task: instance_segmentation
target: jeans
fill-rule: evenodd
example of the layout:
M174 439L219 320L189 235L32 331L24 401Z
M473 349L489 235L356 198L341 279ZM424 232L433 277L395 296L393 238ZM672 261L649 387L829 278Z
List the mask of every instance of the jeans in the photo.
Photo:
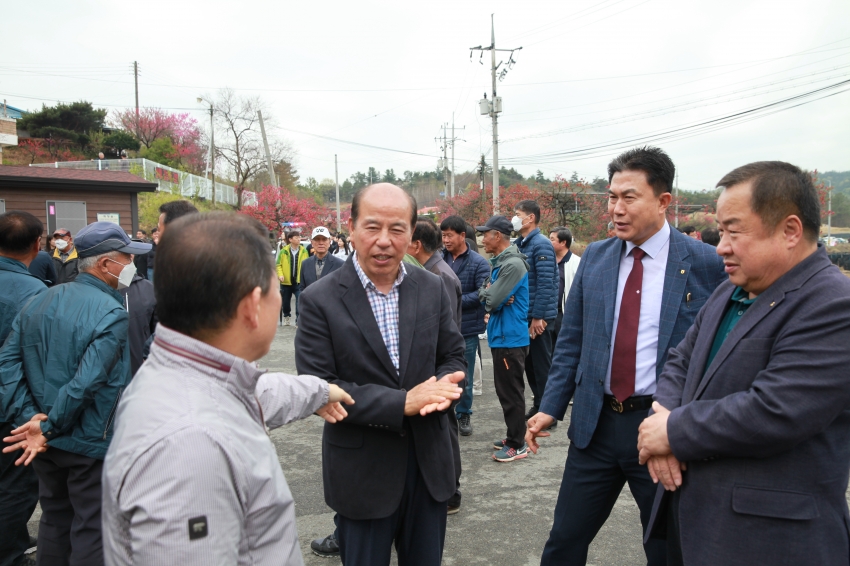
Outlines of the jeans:
M463 414L472 414L473 392L473 379L475 366L475 362L479 349L479 339L477 335L465 337L465 359L467 364L466 375L466 381L463 393L460 400L455 409L458 417Z
M299 285L295 284L296 285L280 285L280 287L282 298L282 316L288 319L291 315L291 300L294 294L295 302L296 322L300 313L299 302L300 290Z
M147 271L147 279L152 283L153 283L154 277L154 268L148 266Z

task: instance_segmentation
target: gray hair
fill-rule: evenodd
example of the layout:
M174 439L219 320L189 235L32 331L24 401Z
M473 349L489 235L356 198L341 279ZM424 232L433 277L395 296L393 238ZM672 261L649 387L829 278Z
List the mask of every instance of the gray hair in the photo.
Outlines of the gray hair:
M83 258L78 259L78 269L81 273L82 271L89 272L94 269L97 262L100 258L105 256L113 259L117 257L118 253L117 251L110 251L105 253Z

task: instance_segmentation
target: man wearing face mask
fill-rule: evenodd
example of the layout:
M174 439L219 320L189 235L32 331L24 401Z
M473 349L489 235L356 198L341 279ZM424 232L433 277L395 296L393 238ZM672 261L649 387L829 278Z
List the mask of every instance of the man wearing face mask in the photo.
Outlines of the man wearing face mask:
M15 318L9 336L0 351L0 411L18 426L7 439L6 453L24 449L16 465L32 465L38 477L42 516L39 529L38 551L39 565L103 563L101 533L101 478L104 458L111 439L115 409L122 392L131 379L128 339L128 316L118 289L128 287L136 270L131 255L150 251L150 244L132 242L117 224L98 221L81 230L76 239L80 273L74 282L55 286L34 297Z
M78 253L74 245L74 240L69 229L59 228L54 233L54 243L56 247L53 254L53 260L56 273L56 285L73 281L78 275Z

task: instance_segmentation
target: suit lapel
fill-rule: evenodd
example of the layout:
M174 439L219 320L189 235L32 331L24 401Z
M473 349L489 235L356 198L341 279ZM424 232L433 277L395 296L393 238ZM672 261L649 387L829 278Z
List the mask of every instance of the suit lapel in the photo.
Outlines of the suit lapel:
M418 285L408 273L399 288L399 383L403 385L406 371L411 355L414 334L416 326L416 318L418 303Z
M605 327L609 340L609 344L613 334L613 323L617 292L620 262L622 251L626 243L618 239L610 248L605 259L603 270L602 279L605 313Z
M704 376L707 376L706 365L715 337L725 313L725 308L710 308L704 309L704 315L689 364L689 375L684 388L682 398L683 405L693 400ZM735 288L731 285L721 296L716 298L718 305L727 305Z
M365 291L350 260L342 267L343 275L340 280L340 284L346 288L342 296L344 305L367 342L394 380L397 379L397 373L393 365Z
M657 352L656 376L660 375L662 368L661 361L668 350L690 271L692 265L685 260L689 255L687 248L678 239L679 232L671 228L667 262L662 297Z

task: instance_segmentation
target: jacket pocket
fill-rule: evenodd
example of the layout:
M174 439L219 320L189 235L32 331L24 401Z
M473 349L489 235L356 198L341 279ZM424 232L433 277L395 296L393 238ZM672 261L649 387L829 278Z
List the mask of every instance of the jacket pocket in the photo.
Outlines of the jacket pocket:
M104 441L107 437L107 435L109 430L116 413L118 404L119 404L123 391L123 387L119 388L117 396L115 401L109 414L103 434Z
M733 491L732 505L735 512L743 514L782 519L797 520L809 520L817 518L819 514L814 496L808 493L741 486L734 486Z
M576 375L575 379L576 387L581 383L583 376L583 369L579 366L576 371Z
M435 314L422 321L421 323L417 324L417 330L424 330L429 328L438 324L440 320L440 314Z
M359 448L363 446L363 432L358 429L356 425L343 425L337 424L325 427L325 437L328 443L334 446L345 448Z

